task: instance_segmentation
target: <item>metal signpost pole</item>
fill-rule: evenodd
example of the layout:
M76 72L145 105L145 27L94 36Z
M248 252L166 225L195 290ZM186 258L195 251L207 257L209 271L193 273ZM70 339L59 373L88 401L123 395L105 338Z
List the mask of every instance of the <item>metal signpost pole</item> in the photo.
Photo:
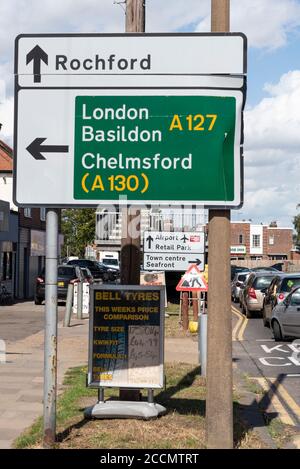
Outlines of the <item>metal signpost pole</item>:
M233 448L233 414L232 391L232 335L230 299L230 210L209 210L209 280L208 303L208 339L207 362L207 388L206 411L206 439L208 448ZM211 26L212 32L229 32L230 0L211 0Z
M44 418L43 443L45 448L53 447L55 443L56 423L56 405L57 383L57 289L57 277L58 255L58 215L59 211L54 209L48 209L46 216L46 254L45 299L45 326L44 357Z

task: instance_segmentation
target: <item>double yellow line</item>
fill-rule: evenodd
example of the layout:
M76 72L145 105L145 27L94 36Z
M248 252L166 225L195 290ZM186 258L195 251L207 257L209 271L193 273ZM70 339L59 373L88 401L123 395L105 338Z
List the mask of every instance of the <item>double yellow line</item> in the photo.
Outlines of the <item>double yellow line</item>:
M244 339L244 333L248 323L248 319L236 308L233 306L231 306L231 310L233 314L235 314L238 318L238 320L232 332L232 340L235 341L243 341Z
M275 378L271 378L259 377L257 378L250 378L254 381L258 382L265 392L265 394L268 398L269 404L272 404L280 419L284 424L295 426L299 426L300 416L300 407L291 396L283 385Z

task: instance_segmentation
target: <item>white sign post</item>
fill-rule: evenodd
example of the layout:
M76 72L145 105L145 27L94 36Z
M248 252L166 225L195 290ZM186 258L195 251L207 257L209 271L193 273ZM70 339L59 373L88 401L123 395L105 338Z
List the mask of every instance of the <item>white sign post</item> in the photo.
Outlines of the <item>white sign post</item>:
M196 264L200 270L204 270L204 265L205 239L204 232L167 232L145 231L144 234L144 270L151 270L176 271L186 271L191 264Z

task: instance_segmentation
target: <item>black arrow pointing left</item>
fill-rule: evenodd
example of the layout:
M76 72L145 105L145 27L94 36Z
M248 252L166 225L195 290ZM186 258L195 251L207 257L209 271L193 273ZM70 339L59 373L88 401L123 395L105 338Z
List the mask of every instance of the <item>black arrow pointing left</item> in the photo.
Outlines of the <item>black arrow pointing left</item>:
M36 45L26 56L26 65L28 65L32 60L33 62L33 66L34 82L36 83L40 83L41 81L41 64L42 60L47 66L48 64L48 55L40 46Z
M34 159L39 160L46 160L42 153L68 153L69 149L69 146L59 145L42 145L42 143L47 139L45 138L36 138L36 139L32 141L28 147L26 149L33 157Z

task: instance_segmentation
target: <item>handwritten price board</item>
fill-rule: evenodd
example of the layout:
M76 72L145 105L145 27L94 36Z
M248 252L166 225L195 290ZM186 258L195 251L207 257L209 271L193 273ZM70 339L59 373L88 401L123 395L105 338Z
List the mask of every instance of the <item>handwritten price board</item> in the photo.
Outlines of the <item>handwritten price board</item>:
M91 387L155 388L163 388L164 374L163 340L164 336L164 286L128 286L106 285L95 285L91 287L89 361L88 384Z

